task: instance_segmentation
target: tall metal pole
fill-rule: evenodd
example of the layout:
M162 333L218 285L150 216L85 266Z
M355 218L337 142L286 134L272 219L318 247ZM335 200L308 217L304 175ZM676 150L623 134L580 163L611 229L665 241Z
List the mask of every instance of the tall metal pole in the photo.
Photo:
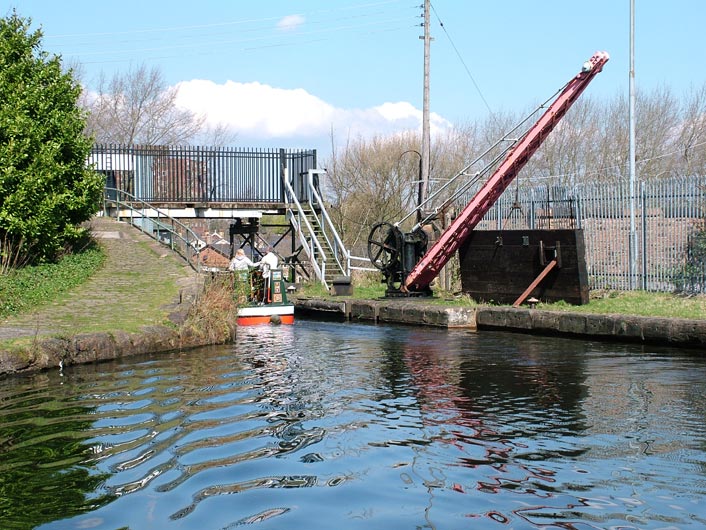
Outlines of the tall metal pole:
M421 203L425 203L428 197L429 185L430 161L430 137L429 114L429 96L430 44L431 40L430 31L430 0L424 0L424 36L419 38L424 40L424 67L423 110L421 157L421 191L420 195Z
M631 290L636 289L637 267L637 245L635 213L635 182L636 178L635 161L636 156L635 125L635 47L634 43L635 31L635 0L630 0L630 58L629 81L629 177L630 211L629 254L629 285Z

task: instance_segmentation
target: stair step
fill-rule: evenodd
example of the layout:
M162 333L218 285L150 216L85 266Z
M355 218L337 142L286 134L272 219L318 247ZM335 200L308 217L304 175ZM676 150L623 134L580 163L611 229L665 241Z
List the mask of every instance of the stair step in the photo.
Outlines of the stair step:
M321 210L315 210L309 205L302 204L302 213L294 212L300 223L304 224L303 216L313 232L302 242L309 248L312 249L312 240L316 239L321 247L320 251L314 244L314 260L319 261L325 257L327 269L323 276L323 280L329 285L331 285L335 277L343 274L339 267L335 258L336 255L333 249L328 247L327 240L325 236L331 232L321 225Z

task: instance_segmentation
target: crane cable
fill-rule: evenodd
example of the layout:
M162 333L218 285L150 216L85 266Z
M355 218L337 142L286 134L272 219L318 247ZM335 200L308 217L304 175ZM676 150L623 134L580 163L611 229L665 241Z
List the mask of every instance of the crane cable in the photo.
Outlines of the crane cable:
M529 131L528 121L539 112L544 109L568 86L569 82L567 82L529 114L480 155L468 164L442 186L428 197L424 203L420 204L400 220L395 223L397 227L437 197L461 177L468 177L467 171L474 165L479 162L495 148L505 141L509 144L481 170L472 175L471 179L465 182L438 206L424 219L416 224L413 230L417 229L430 221L444 208L462 195L481 178L490 172L495 165L502 161L505 156ZM525 127L520 135L515 138L510 138L510 135Z

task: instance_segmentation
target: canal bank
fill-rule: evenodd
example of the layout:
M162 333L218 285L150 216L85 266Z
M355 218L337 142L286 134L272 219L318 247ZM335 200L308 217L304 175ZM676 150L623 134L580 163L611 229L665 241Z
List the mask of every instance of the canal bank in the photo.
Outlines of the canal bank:
M96 217L91 222L92 233L102 246L106 255L104 266L83 285L55 301L28 313L0 320L0 374L25 372L117 358L132 355L170 351L233 340L235 325L216 332L202 333L203 316L194 324L192 315L202 301L204 290L203 277L195 272L176 254L128 224L107 218Z
M232 341L235 334L234 320L204 334L210 318L203 312L196 321L190 319L204 292L203 277L195 273L183 260L161 245L128 225L111 219L95 218L92 222L93 233L106 250L106 263L103 269L85 284L62 299L26 314L0 320L0 374L18 373L118 358L138 354L164 352ZM342 298L322 299L293 296L297 315L356 321L482 330L497 329L549 335L557 334L592 339L655 343L706 350L706 319L696 320L544 311L520 308L446 305L415 299L359 300ZM176 287L164 296L165 277ZM145 302L159 297L162 301L149 307Z
M474 330L501 330L550 335L559 335L592 339L640 343L659 344L700 349L706 354L706 320L648 317L625 315L606 315L493 306L477 306L473 307L449 306L426 302L422 299L346 300L330 300L302 297L292 297L297 314L316 318L337 318L343 320L430 326L450 328L464 328Z

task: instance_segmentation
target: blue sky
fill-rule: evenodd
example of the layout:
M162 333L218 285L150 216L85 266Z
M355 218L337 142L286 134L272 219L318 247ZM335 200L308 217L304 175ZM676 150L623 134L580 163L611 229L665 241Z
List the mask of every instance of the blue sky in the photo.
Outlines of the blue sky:
M101 72L108 76L142 64L160 67L169 85L180 85L180 104L206 115L211 123L225 123L237 133L236 144L329 149L331 130L339 140L349 135L386 134L396 130L420 128L423 78L422 0L268 0L259 2L230 0L172 1L124 0L120 3L77 0L0 0L0 15L15 9L45 31L44 49L84 66L84 79L89 87ZM486 117L490 111L524 111L549 96L580 70L581 64L597 50L609 51L611 60L586 93L602 99L628 92L629 44L629 0L525 0L485 1L437 0L432 2L431 103L434 130ZM641 91L667 86L678 96L706 83L706 2L699 0L636 0L636 84Z

